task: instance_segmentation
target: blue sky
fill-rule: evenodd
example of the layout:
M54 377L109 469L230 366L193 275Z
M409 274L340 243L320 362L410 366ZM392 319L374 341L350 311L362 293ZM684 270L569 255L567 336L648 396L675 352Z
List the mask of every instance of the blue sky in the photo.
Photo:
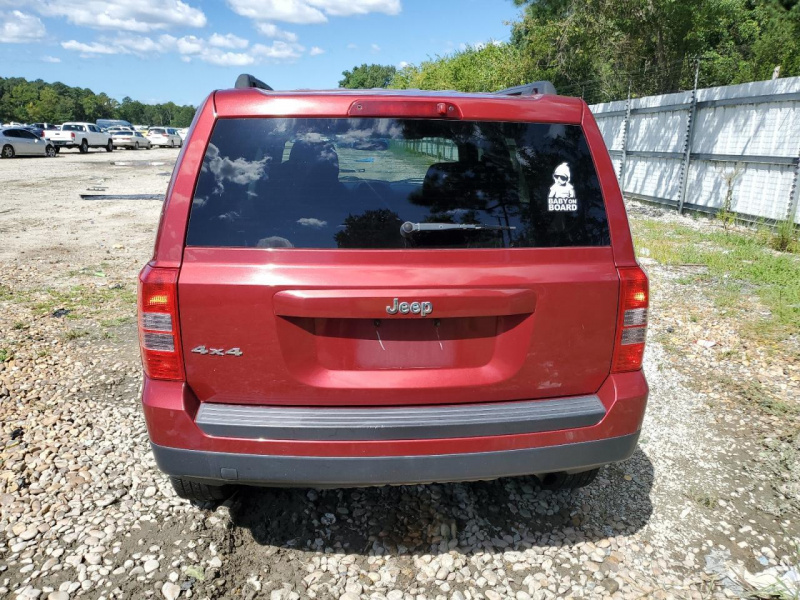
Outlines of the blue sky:
M212 89L230 87L239 73L248 71L278 89L337 87L342 71L367 62L399 66L454 51L464 45L508 40L510 27L506 24L520 14L511 0L45 0L0 0L0 77L18 76L89 88L121 100L125 95L144 102L174 101L181 104L198 104Z

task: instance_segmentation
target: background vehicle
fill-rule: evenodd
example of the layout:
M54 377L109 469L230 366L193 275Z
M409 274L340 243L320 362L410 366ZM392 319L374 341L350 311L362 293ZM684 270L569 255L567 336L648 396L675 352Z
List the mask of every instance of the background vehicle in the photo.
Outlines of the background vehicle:
M49 123L33 123L28 127L34 128L37 130L36 134L49 140L52 136L52 132L60 130L60 125Z
M179 496L201 500L223 499L229 484L336 487L472 480L534 474L548 487L573 488L591 483L600 466L629 458L636 446L649 391L642 370L648 303L647 277L636 263L622 195L599 129L583 100L538 93L543 84L503 94L377 90L278 93L244 75L233 90L215 91L201 108L172 177L153 258L140 274L139 311L140 342L145 373L142 400L156 462L172 479Z
M56 154L56 150L52 143L47 140L40 137L27 129L20 127L9 127L0 129L0 155L3 158L11 158L15 156L43 156L54 157Z
M132 149L151 148L151 142L139 132L135 132L123 130L117 130L112 133L112 137L113 143L116 148L121 147Z
M131 123L125 120L115 119L97 119L95 124L102 129L108 129L115 126L122 126L132 128Z
M63 124L60 131L54 131L51 136L52 143L58 148L78 148L81 153L86 153L92 147L100 147L104 148L110 153L113 149L113 143L111 137L108 133L102 132L98 126L90 123L73 122Z
M188 132L188 128L180 128L176 130L181 139L181 140L185 140Z
M183 141L174 128L158 127L156 128L150 128L147 134L147 137L154 146L182 147Z

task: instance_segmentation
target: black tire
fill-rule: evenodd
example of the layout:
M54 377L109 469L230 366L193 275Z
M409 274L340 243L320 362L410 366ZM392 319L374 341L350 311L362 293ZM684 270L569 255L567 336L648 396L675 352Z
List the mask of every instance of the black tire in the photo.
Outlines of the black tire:
M203 503L210 502L220 502L226 500L233 492L232 486L216 486L199 483L183 479L179 477L170 477L170 480L178 496L184 499Z
M54 147L56 155L57 154L61 153L60 152L60 147L56 146L57 147Z
M570 490L584 487L592 483L595 479L600 469L591 469L593 470L570 474L564 472L550 473L540 478L540 487L544 490L556 491L563 490Z
M2 149L2 158L12 158L16 155L15 154L14 148L10 145L5 145Z
M134 144L134 150L139 150L139 144L140 143L136 142Z
M170 147L172 148L176 147L175 146L174 140L171 140L170 143Z
M106 151L108 152L112 152L114 149L113 142L110 140L109 140L106 146Z
M79 152L82 153L88 153L89 148L88 143L86 139L83 139L79 147Z
M57 152L57 150L54 146L50 145L46 145L46 156L51 158L56 156Z

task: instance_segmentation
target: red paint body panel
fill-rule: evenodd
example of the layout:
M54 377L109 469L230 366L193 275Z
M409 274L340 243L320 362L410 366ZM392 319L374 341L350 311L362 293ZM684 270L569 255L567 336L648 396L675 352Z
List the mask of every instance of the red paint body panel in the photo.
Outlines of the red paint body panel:
M511 250L344 250L186 249L179 282L182 331L187 380L201 401L241 404L299 405L375 405L448 404L568 396L596 392L608 374L613 350L619 283L610 248L515 249ZM434 317L441 317L443 324L438 332L432 319L386 314L386 306L395 298L431 301ZM339 299L328 308L319 300L330 293L363 297L345 311ZM223 349L240 348L243 354L237 358L190 352L200 345ZM363 325L341 332L318 321L346 317ZM493 307L488 301L500 288L506 297ZM386 329L397 318L407 323L402 329ZM491 322L460 318L468 311ZM325 358L332 356L344 357L338 365ZM302 322L291 317L317 319L316 323ZM309 302L300 295L304 292L318 300Z

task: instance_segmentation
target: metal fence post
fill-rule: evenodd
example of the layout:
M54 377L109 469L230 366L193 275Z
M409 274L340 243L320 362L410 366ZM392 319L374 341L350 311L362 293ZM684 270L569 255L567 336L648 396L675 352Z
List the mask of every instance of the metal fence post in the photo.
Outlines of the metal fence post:
M798 154L797 164L795 166L794 176L789 199L789 203L787 211L787 220L794 225L798 208L798 204L800 204L800 150Z
M621 190L624 195L624 179L627 156L627 143L629 128L629 123L631 112L631 85L629 82L629 91L626 104L626 112L623 124L622 151L619 177L619 181Z
M696 65L694 83L691 99L684 144L684 154L682 163L678 209L679 214L682 213L688 186L688 178L690 162L690 157L693 140L694 124L696 115L697 93L699 76L700 60L698 59Z

